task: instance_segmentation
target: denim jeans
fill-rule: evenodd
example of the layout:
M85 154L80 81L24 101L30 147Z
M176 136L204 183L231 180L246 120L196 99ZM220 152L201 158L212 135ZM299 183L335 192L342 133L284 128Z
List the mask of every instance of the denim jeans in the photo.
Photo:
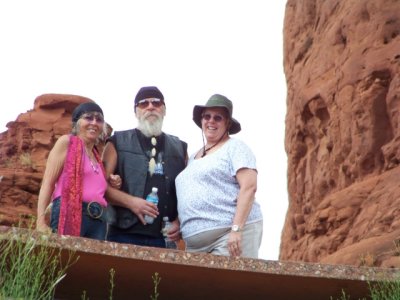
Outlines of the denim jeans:
M107 231L107 223L102 219L94 219L88 215L85 209L82 209L82 219L80 236L100 240L105 240L106 235ZM52 206L50 226L53 232L57 232L58 228L60 208L60 196L54 200Z
M164 238L158 238L150 237L138 234L127 233L123 232L117 232L114 230L108 234L107 240L110 241L121 243L134 244L134 245L145 246L161 248L165 248L165 243Z

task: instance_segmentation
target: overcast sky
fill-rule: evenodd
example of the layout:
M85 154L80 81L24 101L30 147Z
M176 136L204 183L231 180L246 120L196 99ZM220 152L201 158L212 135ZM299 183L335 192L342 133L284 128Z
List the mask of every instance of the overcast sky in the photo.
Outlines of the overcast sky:
M242 124L242 131L233 137L241 139L251 147L256 155L259 175L256 198L262 207L264 218L264 234L259 258L271 260L278 260L281 233L288 203L286 172L287 167L284 146L284 122L286 110L286 85L283 71L282 36L285 0L218 0L186 1L182 0L130 1L77 0L61 1L53 0L0 1L0 99L1 103L0 132L6 131L6 122L15 120L19 113L23 113L33 108L34 99L41 94L52 93L73 94L88 97L98 102L104 111L106 120L116 131L136 127L133 106L133 99L140 86L157 85L164 94L167 108L164 131L178 136L189 143L189 155L202 146L201 130L191 121L193 105L203 105L213 93L220 93L231 99L234 105L233 116Z

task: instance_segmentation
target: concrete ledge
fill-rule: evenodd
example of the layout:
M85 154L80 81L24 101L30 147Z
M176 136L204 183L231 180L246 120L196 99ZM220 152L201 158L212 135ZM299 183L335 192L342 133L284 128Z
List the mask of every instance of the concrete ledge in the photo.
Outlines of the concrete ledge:
M89 239L54 235L46 236L35 233L34 236L41 241L45 240L49 246L61 248L65 261L71 249L79 257L78 261L68 269L67 275L59 284L56 291L56 299L81 299L84 290L88 299L108 299L110 287L110 269L115 269L113 299L148 299L153 295L154 285L152 277L157 271L161 279L158 290L160 299L310 299L340 299L343 291L353 299L368 298L368 282L375 282L379 280L393 280L400 274L399 269L366 268L356 268L351 266L315 264L225 257L208 254L195 254L177 250L171 250L97 241ZM0 239L4 239L6 232L11 233L7 238L14 236L21 238L27 235L28 230L5 227L0 227Z

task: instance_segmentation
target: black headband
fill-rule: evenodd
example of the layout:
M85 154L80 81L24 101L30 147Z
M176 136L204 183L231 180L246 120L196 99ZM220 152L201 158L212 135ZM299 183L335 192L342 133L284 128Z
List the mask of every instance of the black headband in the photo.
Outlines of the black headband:
M87 102L81 104L75 108L72 114L72 122L77 122L81 116L85 113L90 112L96 112L100 113L104 116L102 109L101 110L100 106L93 102Z
M153 86L145 86L147 87L142 87L138 92L135 98L134 105L135 103L134 109L136 113L136 107L139 101L148 98L157 98L164 102L164 97L160 90L157 87Z

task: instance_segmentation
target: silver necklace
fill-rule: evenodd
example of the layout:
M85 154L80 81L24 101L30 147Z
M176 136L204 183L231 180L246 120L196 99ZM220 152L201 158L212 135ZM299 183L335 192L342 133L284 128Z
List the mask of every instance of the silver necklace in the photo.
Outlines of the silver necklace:
M88 151L86 147L85 146L85 151L89 159L90 164L93 170L96 174L99 174L99 165L96 161L96 166L93 162L91 156L90 156Z
M95 166L94 164L90 158L89 158L91 166L94 172L97 174L99 173L99 165L97 162Z

